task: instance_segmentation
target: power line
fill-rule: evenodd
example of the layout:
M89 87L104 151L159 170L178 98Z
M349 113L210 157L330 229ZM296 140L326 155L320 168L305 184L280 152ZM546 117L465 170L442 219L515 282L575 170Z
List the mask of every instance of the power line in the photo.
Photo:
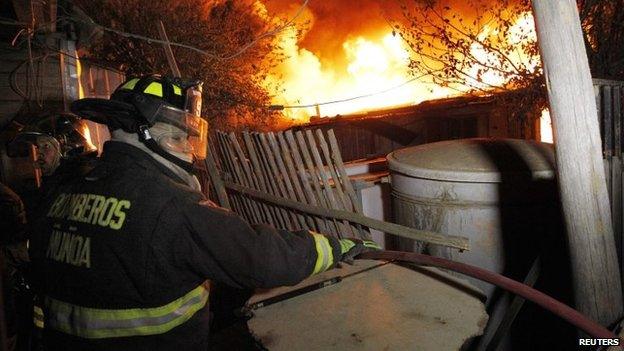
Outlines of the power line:
M75 21L94 26L106 31L122 36L146 41L151 44L152 43L167 44L173 46L184 48L194 51L208 57L219 60L229 60L239 56L253 46L260 40L267 37L275 35L291 25L301 14L306 6L307 6L310 0L305 0L293 17L284 24L276 28L257 37L237 51L229 55L223 56L219 56L207 51L188 44L181 43L158 39L119 30L99 24L89 18L89 21L78 18L73 18Z
M257 37L237 51L229 55L223 56L219 56L191 45L163 40L123 31L108 27L97 23L91 19L88 21L72 16L73 20L100 28L103 30L117 34L121 36L147 41L149 43L167 44L173 46L185 48L215 59L224 60L229 60L239 56L254 45L260 40L266 37L275 35L291 25L303 12L310 0L304 0L304 3L301 5L292 18L282 25ZM265 106L253 105L248 105L243 103L237 102L238 104L255 108L265 108L271 110L277 110L307 108L326 105L341 103L383 94L399 88L431 74L433 72L428 72L416 77L414 77L398 85L379 91L360 95L344 99L332 100L319 103L295 105L281 105L277 104ZM78 58L59 50L53 50L62 54L76 58ZM4 24L22 25L22 22L13 22ZM49 50L51 48L46 45Z
M430 73L425 73L423 74L412 78L398 85L379 91L365 94L343 99L332 100L319 103L296 105L273 105L267 106L268 109L275 110L292 109L305 108L309 108L326 105L339 103L346 102L369 97L386 93L404 86L426 76L430 75Z

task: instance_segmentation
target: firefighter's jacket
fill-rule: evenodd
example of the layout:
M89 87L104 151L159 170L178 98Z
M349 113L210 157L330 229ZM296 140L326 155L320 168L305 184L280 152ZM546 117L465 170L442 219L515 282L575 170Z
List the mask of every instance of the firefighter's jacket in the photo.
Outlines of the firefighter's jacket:
M46 341L50 349L165 350L206 350L208 343L209 316L207 302L209 293L205 280L216 280L235 287L270 287L295 284L309 276L332 267L340 256L340 245L336 239L305 231L295 233L262 226L253 227L230 211L204 204L202 195L190 189L168 169L143 151L125 143L112 141L105 144L104 154L95 168L85 176L64 184L50 194L36 219L30 252L44 302Z

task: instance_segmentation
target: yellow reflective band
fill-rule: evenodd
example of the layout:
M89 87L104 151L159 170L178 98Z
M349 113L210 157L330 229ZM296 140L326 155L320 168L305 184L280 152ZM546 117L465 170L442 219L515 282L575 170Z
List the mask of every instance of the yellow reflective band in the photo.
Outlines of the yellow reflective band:
M333 265L334 260L333 255L333 251L330 243L328 239L323 235L313 232L309 232L313 237L315 241L315 245L317 253L317 258L314 269L312 274L316 274L322 272L326 270Z
M175 85L173 85L174 94L177 95L181 96L182 94L182 90L179 86Z
M89 308L75 305L47 297L45 299L47 323L48 327L75 336L92 339L162 334L188 321L193 315L207 304L209 292L205 285L200 285L185 295L163 306L151 308L117 309L101 309Z
M341 254L344 254L350 250L355 246L355 244L352 240L346 239L342 239L338 242L340 242L341 248Z
M154 95L159 97L163 97L163 93L162 84L158 82L152 82L145 88L144 93Z
M125 83L120 89L125 89L130 90L134 89L134 88L139 80L138 78L134 78Z
M44 327L44 316L43 311L40 306L34 305L33 308L33 324L38 328L43 329Z

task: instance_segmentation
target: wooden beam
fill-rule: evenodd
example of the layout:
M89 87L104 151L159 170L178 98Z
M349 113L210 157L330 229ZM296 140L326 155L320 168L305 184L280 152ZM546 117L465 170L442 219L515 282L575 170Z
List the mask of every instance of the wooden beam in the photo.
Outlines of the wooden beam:
M159 32L160 39L168 43L163 44L165 52L170 68L172 72L175 77L181 77L181 74L177 64L170 45L169 40L167 36L163 22L159 20L157 23L158 32Z
M239 185L228 181L224 181L224 185L229 189L273 204L318 216L327 217L359 224L391 234L411 239L444 246L455 248L462 250L469 250L469 241L465 237L445 235L427 231L419 230L393 223L378 220L355 213L347 211L314 206L266 193Z
M622 291L603 165L596 105L576 0L533 0L532 4L537 29L538 39L549 98L553 126L558 176L563 212L568 239L577 309L605 326L615 322L622 314Z

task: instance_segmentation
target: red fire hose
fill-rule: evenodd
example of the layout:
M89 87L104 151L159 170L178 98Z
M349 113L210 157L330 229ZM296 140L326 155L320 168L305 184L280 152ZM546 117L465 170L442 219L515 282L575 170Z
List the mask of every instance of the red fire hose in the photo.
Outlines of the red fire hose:
M614 333L572 308L541 292L526 285L504 276L475 266L421 254L408 252L390 251L375 251L361 254L358 259L372 259L379 260L400 261L414 263L421 265L432 266L448 269L495 285L531 301L562 318L594 338L605 339L614 339L619 338ZM624 344L624 339L619 342Z

